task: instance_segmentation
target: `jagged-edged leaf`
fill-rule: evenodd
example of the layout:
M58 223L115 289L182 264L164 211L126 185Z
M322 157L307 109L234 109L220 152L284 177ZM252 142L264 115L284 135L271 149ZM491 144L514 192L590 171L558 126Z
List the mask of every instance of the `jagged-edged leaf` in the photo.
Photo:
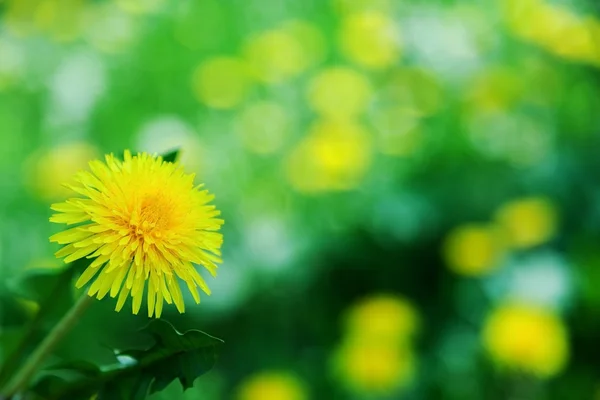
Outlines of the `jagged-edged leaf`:
M161 155L164 161L169 162L173 162L177 161L178 156L180 151L179 149L175 149Z
M63 364L47 369L43 376L37 381L33 389L40 396L50 399L88 399L93 394L97 394L97 400L144 400L147 395L163 389L175 379L179 380L184 389L192 387L195 379L209 371L216 361L218 347L224 342L199 330L190 330L183 333L178 332L171 324L163 320L154 320L141 331L152 336L155 342L150 348L139 350L115 351L119 364L103 368L99 368L88 363L73 363Z

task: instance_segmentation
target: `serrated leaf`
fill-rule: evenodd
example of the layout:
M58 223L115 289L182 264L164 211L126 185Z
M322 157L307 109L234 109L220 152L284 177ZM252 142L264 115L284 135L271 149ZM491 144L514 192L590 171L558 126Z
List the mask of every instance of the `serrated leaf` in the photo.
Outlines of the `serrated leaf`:
M199 330L190 330L183 333L178 332L171 324L163 320L154 320L141 331L152 336L155 342L149 349L141 350L114 351L118 358L128 360L111 367L101 369L87 363L71 363L58 365L46 370L45 376L37 381L33 389L37 394L50 399L88 399L91 394L97 393L97 400L144 400L147 395L162 390L174 380L178 379L185 390L193 386L195 379L207 372L213 367L217 357L217 347L223 343L220 339L211 336ZM74 370L70 376L65 376L65 368Z
M172 162L172 163L176 162L179 155L180 151L179 149L174 149L174 150L167 152L161 155L162 159L167 162Z

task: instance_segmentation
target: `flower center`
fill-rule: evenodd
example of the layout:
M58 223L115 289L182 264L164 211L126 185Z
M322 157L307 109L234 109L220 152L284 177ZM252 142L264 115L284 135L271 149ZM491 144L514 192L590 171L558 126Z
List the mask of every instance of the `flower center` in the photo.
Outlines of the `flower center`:
M164 232L170 227L172 220L173 207L170 201L161 193L146 195L137 206L132 214L129 224L134 233L139 236L144 236L161 237Z

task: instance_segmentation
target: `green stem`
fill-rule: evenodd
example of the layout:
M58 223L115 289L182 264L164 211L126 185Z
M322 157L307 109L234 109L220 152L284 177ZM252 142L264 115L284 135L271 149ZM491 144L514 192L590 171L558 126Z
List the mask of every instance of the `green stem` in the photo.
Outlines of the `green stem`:
M53 300L64 290L64 283L69 281L73 275L69 274L63 274L45 301L40 302L39 308L31 322L28 325L28 327L20 342L16 348L5 361L4 365L0 367L0 387L2 387L10 377L11 373L16 370L20 363L23 353L28 349L30 342L35 336L42 321L48 312L52 310L55 304Z
M91 303L93 298L83 293L78 300L46 337L33 353L26 363L12 380L4 391L3 395L8 398L22 390L27 386L30 380L49 354L53 351L56 346L73 327L87 308Z

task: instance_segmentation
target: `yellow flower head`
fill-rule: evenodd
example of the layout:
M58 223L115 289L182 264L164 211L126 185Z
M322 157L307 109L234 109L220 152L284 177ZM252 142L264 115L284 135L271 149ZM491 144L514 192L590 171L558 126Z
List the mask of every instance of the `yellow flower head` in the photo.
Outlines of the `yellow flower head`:
M501 307L493 312L487 319L483 333L484 344L492 359L498 364L509 368L516 369L543 377L551 377L560 372L566 364L569 353L566 329L558 317L549 311L534 306L515 304L509 304Z
M553 203L549 199L542 197L530 197L515 200L505 204L498 210L496 217L497 222L505 234L509 245L516 248L527 248L542 244L554 237L558 228L558 218L557 211Z
M497 228L483 224L470 223L470 224L461 225L450 232L445 241L443 250L444 256L449 267L456 273L467 276L482 276L490 273L498 267L503 250L503 244Z
M368 341L391 343L402 343L412 338L419 328L419 318L416 310L412 304L399 296L383 294L376 294L364 299L350 308L345 318L346 332L352 337L358 338L361 337Z
M390 394L409 385L415 374L416 364L413 354L409 349L396 346L389 346L374 342L367 343L350 341L341 345L333 355L332 363L333 373L347 388L355 392L362 392L385 395Z
M343 19L339 39L342 52L348 59L364 68L376 70L392 66L398 60L400 56L402 45L397 27L395 25L395 21L391 19L384 12L364 12L351 15Z
M164 302L174 303L180 313L185 310L179 279L185 282L195 301L199 303L198 286L207 294L211 292L193 264L201 264L215 277L223 237L218 231L224 220L215 218L221 213L208 203L215 197L194 184L194 174L186 174L177 163L164 162L162 158L143 153L133 156L126 150L123 162L112 155L106 156L106 163L96 160L89 163L91 171L81 171L76 177L77 184L66 186L84 197L69 199L51 206L57 213L50 218L51 222L77 226L52 236L51 241L66 245L55 255L68 263L84 257L94 259L76 283L78 289L96 277L87 294L102 299L108 292L113 299L119 293L116 310L120 311L129 295L133 298L133 314L139 312L147 281L148 316L160 317Z
M257 374L244 381L237 391L236 399L241 400L304 400L308 399L307 391L303 383L294 375L284 372L266 371Z

